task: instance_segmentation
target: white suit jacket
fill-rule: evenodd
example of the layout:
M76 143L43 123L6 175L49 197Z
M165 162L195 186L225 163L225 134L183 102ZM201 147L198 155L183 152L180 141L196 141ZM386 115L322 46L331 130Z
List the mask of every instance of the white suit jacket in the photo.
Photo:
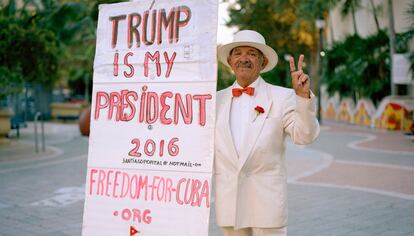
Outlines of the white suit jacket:
M237 154L233 141L229 122L232 98L231 86L217 93L217 113L215 137L215 160L214 164L216 189L215 194L216 213L218 225L222 227L231 226L237 228L254 227L269 228L287 226L287 176L285 162L285 137L289 134L295 144L308 144L315 140L319 133L319 125L316 119L315 97L311 94L311 99L302 98L296 95L294 90L269 84L259 77L259 83L256 88L253 100L253 107L260 106L264 109L264 113L257 115L255 111L251 112L242 150Z

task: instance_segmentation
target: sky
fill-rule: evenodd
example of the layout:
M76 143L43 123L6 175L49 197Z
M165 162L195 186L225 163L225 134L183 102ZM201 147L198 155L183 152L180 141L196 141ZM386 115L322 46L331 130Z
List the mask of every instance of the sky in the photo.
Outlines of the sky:
M229 4L228 2L224 3L221 0L219 3L218 25L217 38L217 43L219 44L228 43L232 41L233 37L233 33L237 31L238 30L234 28L230 28L226 26L225 27L225 23L229 18L227 8Z

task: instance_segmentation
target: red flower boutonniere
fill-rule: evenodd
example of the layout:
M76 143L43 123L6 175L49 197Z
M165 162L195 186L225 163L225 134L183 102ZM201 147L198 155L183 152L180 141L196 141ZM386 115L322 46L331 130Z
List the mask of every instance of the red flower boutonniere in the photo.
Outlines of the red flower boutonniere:
M260 106L256 106L254 109L256 112L256 116L254 120L253 121L261 114L265 112L264 108Z

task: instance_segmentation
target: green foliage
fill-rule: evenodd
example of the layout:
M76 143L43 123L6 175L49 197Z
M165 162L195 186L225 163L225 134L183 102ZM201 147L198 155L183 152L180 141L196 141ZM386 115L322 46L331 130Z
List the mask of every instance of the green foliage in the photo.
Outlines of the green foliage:
M232 75L231 69L226 66L220 62L218 62L218 72L217 87L217 91L221 90L229 86L233 83L235 79L233 73Z
M71 24L67 24L65 28L68 28L68 31L71 32L72 38L66 45L65 55L66 59L63 63L71 69L65 70L65 77L67 77L67 83L71 89L72 95L84 95L87 87L91 88L93 73L93 63L94 59L96 38L95 31L98 19L98 5L103 4L125 2L120 0L100 0L96 1L76 0L68 1L63 5L68 5L66 8L72 7L74 9L78 8L78 11L66 11L73 13L72 19L79 19Z
M366 38L362 38L357 35L349 36L342 42L337 42L326 54L324 67L325 67L323 80L327 85L329 95L333 95L336 91L343 97L350 97L356 99L367 97L372 99L376 103L389 93L389 78L390 74L389 65L389 41L386 31L380 31L375 35Z
M29 24L21 19L8 14L12 13L10 6L7 12L1 10L0 19L0 63L1 67L0 74L3 80L2 85L5 86L0 93L3 98L12 92L18 92L21 84L23 80L29 83L36 82L51 86L56 80L58 55L58 51L56 38L53 32L36 27L34 24Z
M310 21L314 21L314 20L319 18L320 17L326 17L331 9L337 5L340 0L314 0L312 1L301 1L299 5L297 7L297 15L301 15L300 19L303 18Z
M71 81L76 80L83 82L92 80L93 58L95 46L95 23L90 15L94 4L87 1L64 1L58 2L56 1L42 0L30 21L32 21L40 27L54 32L58 40L59 44L60 55L58 63L59 67L59 71L58 75L62 84L72 85ZM83 89L81 94L85 94ZM76 77L72 76L76 73Z
M47 3L44 8L39 7L35 14L32 16L32 21L36 23L40 28L47 29L55 33L59 43L66 45L68 45L74 42L79 42L83 39L81 36L86 33L81 31L91 31L87 33L93 33L93 30L90 30L90 27L93 27L93 23L91 19L87 16L87 9L85 5L78 3L69 2L62 4L53 3Z
M17 67L9 69L7 66L1 65L0 68L0 89L1 87L0 96L0 102L8 96L8 95L18 93L20 92L22 88L23 78L22 74L21 69Z
M64 84L68 80L80 78L83 80L92 80L92 67L94 53L95 41L95 33L96 23L91 16L97 3L83 0L66 1L40 0L24 0L23 5L17 8L15 0L9 0L0 9L1 22L0 29L2 38L0 39L1 65L7 67L7 71L15 73L21 73L21 77L26 83L33 84L40 84L48 86L52 86L58 81ZM70 78L72 74L76 74L76 78ZM6 72L5 68L2 73ZM77 73L81 73L80 77Z

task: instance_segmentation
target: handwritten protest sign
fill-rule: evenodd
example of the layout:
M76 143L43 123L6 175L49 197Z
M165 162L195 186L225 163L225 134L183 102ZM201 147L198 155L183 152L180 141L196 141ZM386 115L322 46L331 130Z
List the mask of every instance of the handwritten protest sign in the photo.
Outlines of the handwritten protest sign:
M211 195L211 179L214 147L215 97L217 67L216 60L217 0L156 0L144 0L134 2L100 5L94 71L92 110L83 227L83 235L190 235L208 235L208 226Z

